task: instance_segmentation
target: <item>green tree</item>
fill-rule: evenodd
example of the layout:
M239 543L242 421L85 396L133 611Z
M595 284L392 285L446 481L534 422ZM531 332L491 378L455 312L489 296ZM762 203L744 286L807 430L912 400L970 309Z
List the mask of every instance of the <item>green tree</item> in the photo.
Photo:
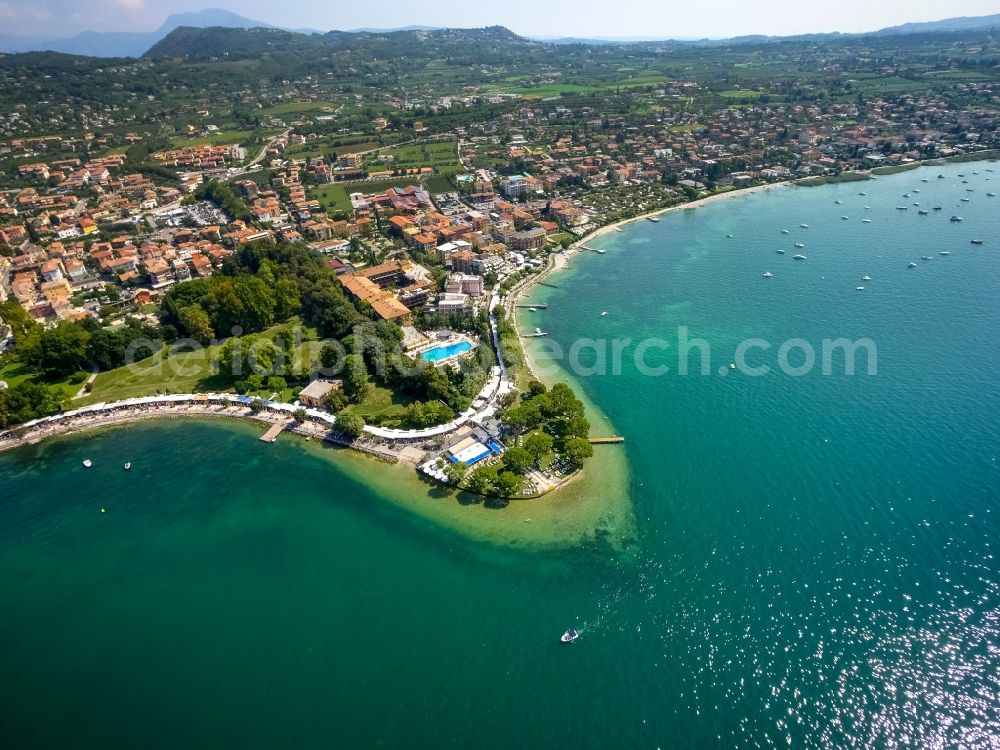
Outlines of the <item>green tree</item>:
M191 305L179 309L179 315L181 326L186 334L205 346L212 341L215 332L208 314L198 305Z
M532 463L534 459L531 453L523 447L516 446L509 449L504 453L503 460L504 466L512 472L519 474L525 473Z
M577 437L567 440L562 454L571 465L575 468L581 467L586 459L592 457L594 450L592 445L584 438Z
M277 376L272 376L267 379L267 388L272 391L280 393L282 391L287 387L287 382L283 377Z
M496 477L496 471L491 467L483 466L476 469L469 475L467 485L468 489L473 492L480 494L487 495L491 493L493 489L493 484Z
M355 353L344 357L343 388L345 394L351 402L357 403L364 399L371 387L369 382L367 369L363 357Z
M49 330L39 327L32 328L17 345L18 358L37 372L47 377L56 378L71 374L79 369L85 364L89 334L82 326L64 320Z
M493 489L500 497L510 497L515 495L520 492L524 485L524 481L522 477L510 471L502 471L497 476Z
M532 457L536 461L540 460L552 450L554 439L546 433L538 431L530 434L524 440L523 447Z
M296 420L300 423L306 422L308 418L308 414L306 408L299 407L294 411L293 415Z
M4 302L0 303L0 322L8 326L16 339L24 335L32 328L36 325L33 320L16 299L11 299Z
M349 412L343 411L336 415L335 425L338 430L347 437L353 440L361 436L364 430L365 424L365 420L359 415Z

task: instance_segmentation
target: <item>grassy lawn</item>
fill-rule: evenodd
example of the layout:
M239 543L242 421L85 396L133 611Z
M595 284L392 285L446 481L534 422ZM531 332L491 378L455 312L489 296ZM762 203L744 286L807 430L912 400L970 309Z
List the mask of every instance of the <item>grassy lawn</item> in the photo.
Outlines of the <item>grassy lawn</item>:
M182 136L171 137L171 141L176 148L191 147L206 145L243 144L255 135L265 138L278 134L281 130L273 129L262 129L258 131L242 130L224 130L204 136L189 138Z
M346 410L364 417L366 422L388 426L396 426L402 422L405 414L406 408L414 400L404 395L398 394L387 388L379 386L374 386L367 396L358 404L349 406Z
M429 175L422 178L417 176L408 176L369 181L333 183L310 188L309 197L318 200L325 211L332 213L341 212L351 213L352 209L349 198L349 193L358 192L369 194L384 191L391 187L403 187L424 184L430 192L449 192L455 190L444 175Z
M462 167L457 157L457 141L446 141L423 144L413 144L404 146L385 148L370 158L369 163L374 167L383 166L395 168L404 168L433 167L438 173L449 174L462 171Z
M221 345L217 345L200 350L170 353L166 346L159 354L132 366L128 366L100 373L94 383L91 393L76 403L83 405L93 403L114 401L163 393L184 393L214 391L233 391L229 380L212 372L212 364Z
M73 404L80 405L154 395L161 393L230 392L234 391L231 379L214 373L213 366L222 344L218 344L194 351L172 351L167 346L157 355L134 365L100 373L94 383L91 393ZM316 332L305 328L303 334L311 339L304 341L296 354L297 364L306 371L311 360L317 359L324 342L312 339ZM281 397L286 400L299 388L294 386L284 390Z
M24 382L31 382L45 385L60 392L60 398L68 401L72 396L76 394L89 375L87 372L82 372L54 381L47 381L37 376L26 367L18 362L14 361L0 369L0 381L6 382L10 388Z
M310 197L319 201L325 211L329 213L348 212L352 212L348 189L344 186L348 183L341 183L339 184L328 184L312 188L310 191Z

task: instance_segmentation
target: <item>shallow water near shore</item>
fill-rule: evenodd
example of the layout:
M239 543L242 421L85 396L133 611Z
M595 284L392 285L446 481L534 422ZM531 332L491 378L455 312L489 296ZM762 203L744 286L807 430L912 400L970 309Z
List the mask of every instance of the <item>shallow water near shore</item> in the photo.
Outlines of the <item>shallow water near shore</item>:
M656 362L671 365L665 377L643 377L626 356L619 375L569 376L627 443L606 449L628 458L628 467L593 474L628 486L637 521L620 549L601 538L552 546L502 541L507 519L542 536L556 533L507 512L439 505L440 516L404 506L436 500L402 493L398 469L294 439L259 445L256 425L169 421L54 441L0 456L0 651L4 746L306 747L987 747L1000 742L1000 569L995 548L1000 522L999 388L1000 203L984 195L1000 177L988 163L927 168L867 182L737 196L594 239L605 255L583 252L529 296L549 310L518 313L521 330L541 329L567 351L574 340L660 337L673 345ZM771 340L869 337L878 344L878 376L750 376L727 370L739 341L750 336ZM677 326L711 345L710 375L675 376ZM450 519L464 510L487 515L489 528L477 537ZM942 212L896 211L903 193ZM557 637L571 625L583 630L578 643L563 647ZM809 260L791 260L798 240ZM753 361L776 366L774 350Z

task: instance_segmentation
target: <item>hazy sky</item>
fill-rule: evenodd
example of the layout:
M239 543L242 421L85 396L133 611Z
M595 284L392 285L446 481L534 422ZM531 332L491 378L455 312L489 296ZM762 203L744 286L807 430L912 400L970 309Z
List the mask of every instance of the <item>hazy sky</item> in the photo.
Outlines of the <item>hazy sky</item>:
M342 0L111 0L0 0L0 33L27 35L68 36L83 30L153 30L172 12L224 7L249 18L284 27L326 30L362 27L388 28L413 24L468 27L499 24L529 36L568 36L723 37L755 33L778 35L808 32L866 31L910 21L924 21L964 15L984 15L1000 12L999 0L842 0L835 2L776 0L613 0L604 3L585 0L494 0L480 4L455 0L423 0L417 3L371 3Z

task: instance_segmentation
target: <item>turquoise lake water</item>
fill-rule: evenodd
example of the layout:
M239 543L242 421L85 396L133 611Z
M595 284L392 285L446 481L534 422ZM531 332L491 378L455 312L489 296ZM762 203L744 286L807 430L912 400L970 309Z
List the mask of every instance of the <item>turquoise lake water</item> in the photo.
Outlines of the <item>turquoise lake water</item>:
M985 196L1000 179L1000 165L982 163L926 168L866 182L740 196L594 240L607 254L582 253L531 298L550 309L520 316L519 325L551 334L531 345L569 348L583 337L582 365L594 364L593 347L617 340L623 352L620 371L575 380L626 438L638 538L622 553L596 543L569 550L485 545L436 526L385 500L318 448L292 440L260 445L256 429L238 425L161 423L56 441L0 456L0 693L3 747L281 747L976 748L1000 745L1000 564L995 547L1000 529L1000 200ZM785 375L777 357L782 342L800 340L788 364L799 365L803 346L841 337L877 345L877 373ZM677 339L680 326L710 349L708 375L701 375L695 350L688 375L678 375ZM727 367L747 338L772 344L747 354L748 364L773 368L761 377ZM671 367L665 375L640 374L631 355L637 343L656 339L669 347L648 349L647 362ZM943 207L927 216L894 208L904 202ZM557 637L571 625L583 630L577 644L562 647ZM808 260L792 261L796 241Z
M456 343L442 346L435 347L426 351L421 354L422 359L429 362L438 362L448 358L471 350L472 346L470 342L466 341L461 341Z

